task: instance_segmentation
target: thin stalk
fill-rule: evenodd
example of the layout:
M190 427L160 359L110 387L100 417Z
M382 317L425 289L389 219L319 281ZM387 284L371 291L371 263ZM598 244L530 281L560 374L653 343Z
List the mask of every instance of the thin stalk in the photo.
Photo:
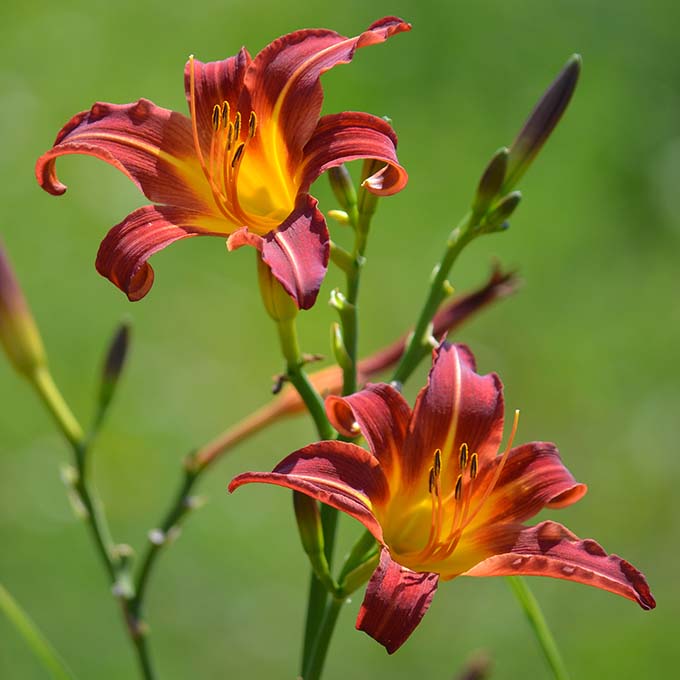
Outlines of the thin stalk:
M309 659L303 668L302 678L305 680L319 680L322 672L331 638L341 609L346 599L331 598L326 607L325 613L313 647L311 651Z
M431 349L429 327L438 308L447 295L450 289L447 283L448 276L452 266L463 249L475 236L471 225L472 213L468 213L452 232L447 242L446 249L440 261L436 266L426 300L422 308L411 339L392 378L393 382L404 383Z
M76 476L72 487L84 509L84 518L114 591L124 576L126 567L123 561L116 556L110 530L102 509L102 504L88 477L88 465L89 441L46 367L40 367L30 379L33 385L73 450ZM146 626L130 611L129 600L123 595L119 595L127 631L135 650L141 675L146 680L154 680L154 674L146 641Z
M522 577L514 576L507 578L512 590L523 609L531 625L543 652L556 680L569 680L569 676L555 640L549 628L538 602Z
M286 361L286 376L296 389L306 406L315 423L317 430L320 439L334 439L334 432L326 415L322 397L310 382L304 369L304 362L299 347L295 319L279 321L277 324L282 352Z
M150 537L145 553L141 559L140 565L135 582L134 595L130 603L130 610L135 618L139 619L142 613L146 591L151 573L162 548L167 545L170 532L174 529L178 528L185 515L192 509L190 492L194 484L200 475L200 470L194 470L187 467L181 484L159 528L160 534L156 537Z
M282 352L286 361L287 377L299 393L315 423L319 438L323 440L334 439L334 433L326 415L322 398L310 382L303 368L303 362L298 340L295 319L277 322ZM301 666L304 670L308 658L312 652L315 639L320 626L327 598L326 588L312 572L310 581ZM330 516L324 505L322 519L325 534L328 529L334 535L335 530L333 524L337 519ZM325 544L326 555L332 554L332 545Z

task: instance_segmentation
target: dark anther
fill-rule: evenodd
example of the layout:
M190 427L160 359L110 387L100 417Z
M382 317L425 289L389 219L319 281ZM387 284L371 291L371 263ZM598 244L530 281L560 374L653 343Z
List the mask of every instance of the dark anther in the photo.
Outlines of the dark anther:
M460 457L459 461L461 470L465 469L468 461L468 447L467 443L463 443L460 448Z
M455 500L459 500L461 498L462 492L462 475L459 475L457 479L454 491L454 494Z
M243 152L245 145L245 143L240 143L235 152L231 163L232 169L237 164Z

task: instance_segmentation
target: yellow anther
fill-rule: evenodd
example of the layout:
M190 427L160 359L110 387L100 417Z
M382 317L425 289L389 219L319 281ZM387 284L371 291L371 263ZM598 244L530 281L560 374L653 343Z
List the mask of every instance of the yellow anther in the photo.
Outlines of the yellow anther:
M231 162L232 169L233 168L234 168L238 162L241 157L244 150L245 144L246 143L240 143L236 149L234 156Z
M221 111L223 127L226 128L229 121L230 113L230 106L228 102L224 101L222 105L222 109Z
M220 121L221 115L221 109L219 105L215 105L213 109L212 118L212 123L214 131L217 131L220 125L221 119Z
M472 455L470 463L470 479L474 479L477 475L478 469L478 455L475 451Z
M460 448L460 459L459 457L460 467L461 471L465 469L468 461L468 453L469 451L467 443L463 443Z
M241 115L240 111L236 113L234 124L234 139L236 140L238 139L240 135L241 125Z
M257 122L257 118L255 112L251 111L249 118L249 134L250 138L253 138L255 134Z
M435 477L439 477L441 470L441 449L436 449L434 457L434 464L433 469Z
M455 485L454 493L454 497L456 501L460 500L462 493L462 476L463 475L459 474Z

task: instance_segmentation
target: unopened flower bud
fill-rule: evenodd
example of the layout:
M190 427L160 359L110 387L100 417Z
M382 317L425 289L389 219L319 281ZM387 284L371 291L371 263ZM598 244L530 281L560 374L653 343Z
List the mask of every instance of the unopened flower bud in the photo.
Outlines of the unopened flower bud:
M33 317L3 248L0 242L0 343L4 348L10 361L18 372L28 377L35 375L36 371L46 364L45 350Z
M335 196L343 210L349 212L356 206L357 200L356 191L350 173L344 165L331 168L328 172L331 187Z
M102 372L99 400L99 407L101 412L105 412L110 403L114 393L127 356L129 345L130 329L128 323L122 323L118 328L112 340L107 353Z
M375 212L379 196L369 189L376 190L382 188L382 177L387 168L385 162L378 159L369 159L364 160L362 171L362 180L361 184L362 190L360 194L358 207L360 214L366 217L372 216Z
M272 319L277 322L288 321L294 318L298 312L298 308L294 301L287 293L258 253L257 256L257 265L259 286L264 306L267 312Z
M567 107L577 84L581 67L581 55L574 54L569 60L563 69L545 92L535 107L511 146L506 176L502 191L504 193L510 190L520 179L551 134Z
M520 191L514 191L501 199L501 200L488 215L486 219L486 229L490 231L505 228L505 222L513 213L519 204L522 197Z
M327 217L344 226L350 224L350 219L348 213L343 210L330 210L325 213Z
M480 180L473 203L472 208L472 212L479 216L483 216L487 211L501 189L504 181L507 168L509 153L508 149L504 147L496 152L487 166Z

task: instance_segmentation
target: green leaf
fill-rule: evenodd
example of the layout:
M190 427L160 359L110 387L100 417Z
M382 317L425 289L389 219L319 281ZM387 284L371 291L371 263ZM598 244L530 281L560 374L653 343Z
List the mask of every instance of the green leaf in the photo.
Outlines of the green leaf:
M0 583L0 610L4 612L10 622L29 646L35 655L41 662L45 669L49 671L51 677L60 680L75 680L75 676L30 618L4 587Z

